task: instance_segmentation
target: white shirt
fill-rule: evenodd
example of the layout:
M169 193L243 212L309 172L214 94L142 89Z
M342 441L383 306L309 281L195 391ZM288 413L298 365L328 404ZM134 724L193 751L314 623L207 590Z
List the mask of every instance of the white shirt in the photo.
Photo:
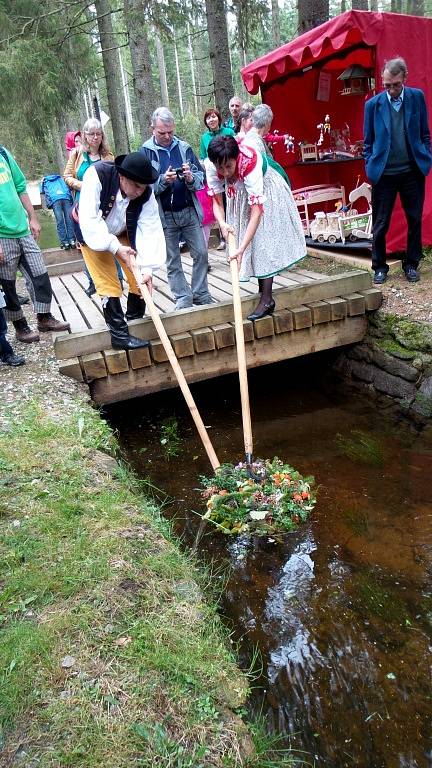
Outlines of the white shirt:
M79 223L86 245L94 251L108 251L115 255L121 244L117 236L126 232L126 211L131 199L123 196L119 188L113 207L105 220L99 207L102 185L95 169L92 165L85 173L79 199ZM136 259L138 267L150 274L164 264L166 259L166 245L157 202L152 191L149 199L144 203L137 223L136 240Z

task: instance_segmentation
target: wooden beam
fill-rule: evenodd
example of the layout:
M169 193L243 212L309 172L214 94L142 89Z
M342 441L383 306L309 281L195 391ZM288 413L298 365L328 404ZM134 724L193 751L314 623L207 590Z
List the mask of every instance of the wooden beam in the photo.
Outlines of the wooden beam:
M309 284L292 286L275 290L274 295L277 310L291 309L307 303L322 300L365 290L371 287L371 276L363 271L353 271L330 277L326 276ZM186 332L201 328L234 321L232 302L228 301L165 314L163 318L164 327L169 335ZM54 346L57 359L66 359L82 354L101 351L110 346L107 331L90 331L85 334L75 334L55 339ZM133 333L141 338L155 339L157 335L151 320L147 318L133 323ZM256 304L256 295L241 300L244 318L250 313Z
M85 377L88 382L94 379L99 379L107 377L107 371L104 358L101 353L92 353L82 357L81 360L84 370Z
M251 368L332 348L356 343L363 339L367 328L367 316L348 317L343 321L336 323L325 323L291 333L287 335L281 334L255 341L246 347L247 365ZM91 395L94 401L99 404L115 402L178 386L168 361L155 367L139 370L95 380L91 383ZM237 371L237 359L234 347L225 347L218 352L212 351L206 352L186 358L182 361L182 368L189 383L219 376Z
M72 358L66 361L59 361L59 373L63 375L67 376L79 382L83 382L84 379L79 359L77 358Z

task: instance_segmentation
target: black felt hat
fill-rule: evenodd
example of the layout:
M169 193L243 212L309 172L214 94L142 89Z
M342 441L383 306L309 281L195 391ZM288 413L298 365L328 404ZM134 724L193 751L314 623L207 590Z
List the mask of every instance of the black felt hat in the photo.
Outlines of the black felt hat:
M132 152L132 153L120 155L115 158L115 166L120 174L131 180L141 184L153 184L157 179L159 174L153 167L151 163L143 153L139 152Z

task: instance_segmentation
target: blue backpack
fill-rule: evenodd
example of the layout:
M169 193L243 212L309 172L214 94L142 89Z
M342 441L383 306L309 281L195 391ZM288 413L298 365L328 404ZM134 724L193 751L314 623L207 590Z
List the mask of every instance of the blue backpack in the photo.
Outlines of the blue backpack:
M70 190L61 176L57 175L49 175L43 178L40 188L40 192L45 195L46 204L48 208L52 208L52 206L57 200L66 199L72 202L72 195Z

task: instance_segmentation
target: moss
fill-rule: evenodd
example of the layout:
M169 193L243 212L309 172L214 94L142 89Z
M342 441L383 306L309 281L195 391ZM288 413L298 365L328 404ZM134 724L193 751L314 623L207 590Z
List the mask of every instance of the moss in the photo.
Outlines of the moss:
M363 537L367 535L369 528L369 523L367 513L363 510L347 509L342 512L342 516L351 529L355 535Z
M374 341L374 345L383 351L400 359L407 360L412 360L417 354L417 350L410 350L406 348L401 345L393 338L385 337L387 338L379 338Z
M425 395L421 392L417 391L415 399L411 406L417 413L426 418L432 418L432 398Z
M406 607L404 603L393 590L387 588L377 581L376 577L372 574L361 574L358 578L356 584L356 596L360 610L375 615L384 620L400 624L405 626L408 617Z
M398 351L403 350L407 350L410 355L414 351L419 351L425 354L432 353L432 329L430 325L418 321L414 321L389 313L377 312L370 319L370 324L369 333L373 338L381 340L380 344L386 344L391 346L392 343L396 344L395 353L398 357ZM391 353L391 349L384 350Z

